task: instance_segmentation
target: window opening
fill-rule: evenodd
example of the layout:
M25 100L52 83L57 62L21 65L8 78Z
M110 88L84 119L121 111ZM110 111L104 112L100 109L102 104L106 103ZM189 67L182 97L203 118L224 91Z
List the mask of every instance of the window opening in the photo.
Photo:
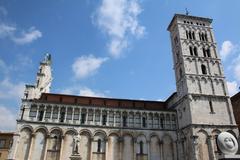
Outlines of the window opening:
M143 143L144 142L140 141L140 154L143 154Z
M127 125L127 116L123 116L123 127L126 127Z
M190 55L193 56L193 49L190 45L189 47Z
M100 152L101 150L101 139L98 139L97 144L97 152Z
M142 126L145 127L146 127L146 118L144 116L142 119Z
M83 113L81 115L81 124L84 124L86 119L86 115L87 114Z
M194 47L194 55L197 56L198 56L197 49L197 47Z
M201 65L202 74L207 74L206 66L205 65Z
M212 101L209 101L210 111L211 114L215 113L213 108Z
M65 109L61 109L60 118L60 122L64 122L65 116Z
M39 110L38 121L42 121L43 119L44 110L40 109L42 110Z
M107 115L103 115L102 118L102 125L106 125L107 117Z

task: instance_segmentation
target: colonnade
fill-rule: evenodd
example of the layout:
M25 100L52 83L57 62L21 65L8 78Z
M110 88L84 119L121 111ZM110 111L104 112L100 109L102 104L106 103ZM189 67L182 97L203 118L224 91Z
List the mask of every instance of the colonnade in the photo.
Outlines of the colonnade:
M72 106L64 106L38 105L34 104L31 105L28 113L25 110L25 114L28 114L27 118L25 120L46 122L61 123L75 124L84 125L107 126L114 127L137 128L143 128L150 129L148 128L157 129L161 129L176 130L176 112L166 111L156 111L134 110L130 110L103 108L99 108Z
M163 134L159 134L153 133L148 136L142 133L137 134L133 134L130 132L111 132L107 133L103 130L96 130L93 134L90 130L84 129L77 131L74 129L70 129L64 132L57 128L53 128L48 131L47 128L39 127L33 130L32 128L27 126L22 128L17 138L15 136L16 142L13 147L14 153L12 159L19 160L65 160L69 159L73 152L73 139L78 133L80 136L80 142L79 153L83 160L139 160L143 159L148 160L157 160L161 159L168 160L174 160L177 158L176 155L177 150L175 142L172 137L172 135L167 133Z

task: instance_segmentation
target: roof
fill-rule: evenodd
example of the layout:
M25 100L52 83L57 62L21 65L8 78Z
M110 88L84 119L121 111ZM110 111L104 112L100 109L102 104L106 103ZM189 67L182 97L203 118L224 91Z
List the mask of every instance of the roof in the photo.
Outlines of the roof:
M101 107L120 108L133 109L156 110L160 110L175 111L172 109L168 109L167 106L166 102L160 101L153 101L141 100L123 99L96 97L79 96L73 95L56 94L50 93L43 93L39 99L37 99L31 100L34 102L47 103L64 104L77 105L92 106Z
M240 92L238 92L238 93L232 96L231 99L232 104L233 103L240 100Z
M186 18L196 20L206 21L210 23L212 23L212 19L208 18L201 17L188 15L182 14L175 14L170 23L167 29L169 31L171 26L172 26L173 23L176 18Z

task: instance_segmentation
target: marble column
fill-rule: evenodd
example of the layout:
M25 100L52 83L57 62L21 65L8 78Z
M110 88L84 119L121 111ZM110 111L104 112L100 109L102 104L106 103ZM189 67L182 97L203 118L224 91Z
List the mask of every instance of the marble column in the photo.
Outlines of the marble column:
M44 154L44 160L46 160L47 156L48 145L49 141L50 135L46 135L45 139L45 143Z

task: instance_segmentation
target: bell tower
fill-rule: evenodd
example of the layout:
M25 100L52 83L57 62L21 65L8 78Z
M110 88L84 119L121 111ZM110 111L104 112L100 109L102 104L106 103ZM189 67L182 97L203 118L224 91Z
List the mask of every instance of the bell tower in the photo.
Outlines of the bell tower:
M179 128L181 132L180 137L184 137L185 150L192 150L192 154L190 153L182 159L199 159L200 152L197 144L201 142L200 136L198 134L201 129L204 133L206 141L209 137L213 137L213 132L215 128L221 128L223 132L225 130L236 130L236 123L233 114L232 107L228 93L225 79L220 57L219 56L217 50L217 45L214 36L211 24L213 19L179 14L175 14L168 28L170 34L171 40L177 91L177 101L174 106L178 113ZM215 143L213 138L208 145L210 149L207 154L205 153L205 159L212 159L216 158L214 146ZM202 149L201 152L208 152Z
M52 78L52 73L51 75L52 70L51 69L51 65L52 61L51 60L51 56L50 54L46 54L43 60L43 61L40 62L39 71L38 69L36 80L36 84L34 85L26 85L26 87L24 93L24 99L33 99L40 98L42 92L43 93L49 93L50 91L51 84Z

